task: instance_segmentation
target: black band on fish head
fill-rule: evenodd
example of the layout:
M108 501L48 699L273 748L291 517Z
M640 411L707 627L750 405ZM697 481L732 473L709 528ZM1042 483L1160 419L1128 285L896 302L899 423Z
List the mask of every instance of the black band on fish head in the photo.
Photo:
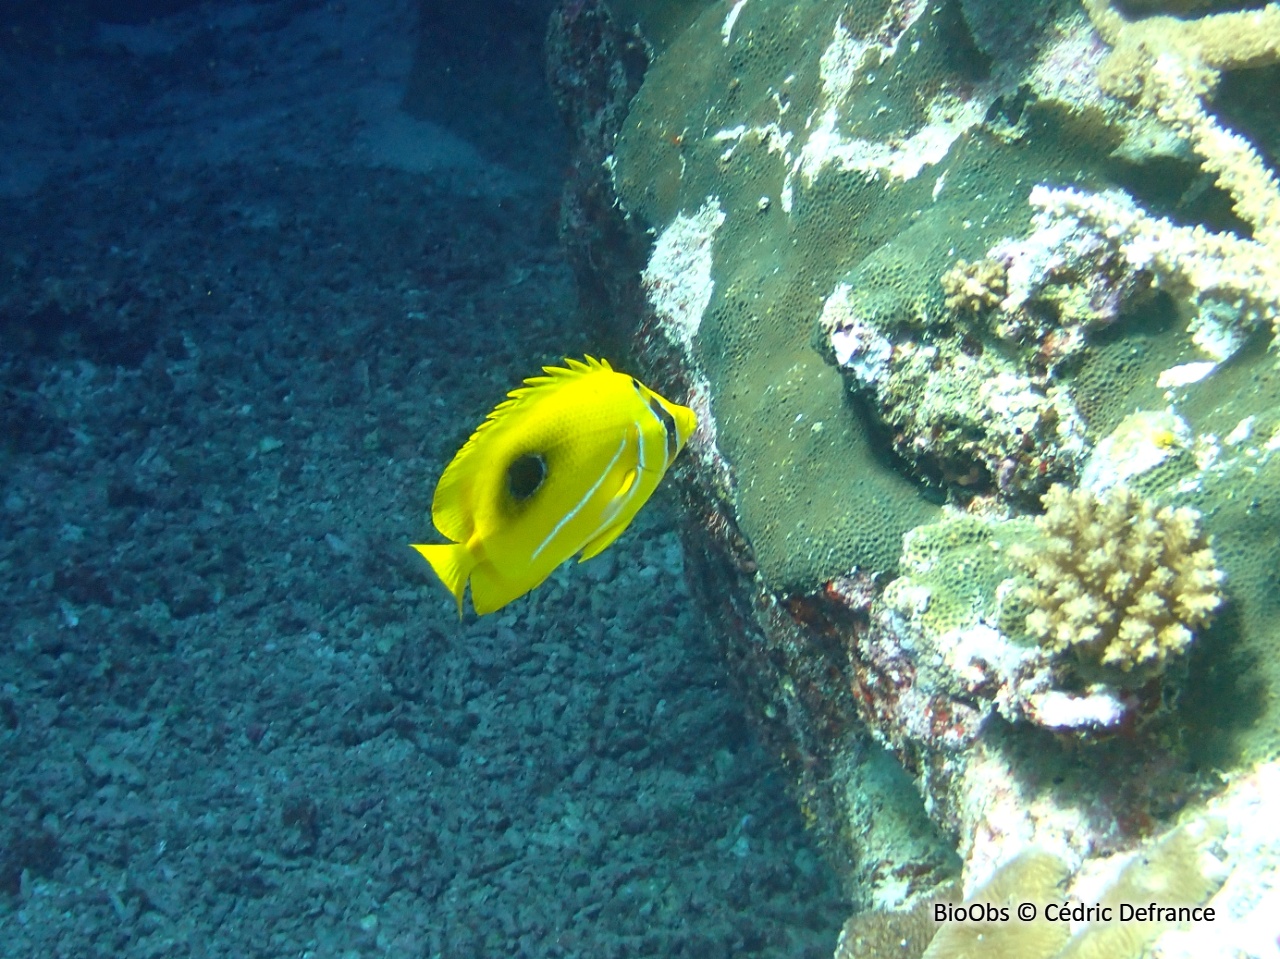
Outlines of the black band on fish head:
M545 481L547 471L545 459L541 455L533 453L526 453L519 456L512 461L506 470L507 487L512 499L517 503L521 503L533 496Z
M677 425L673 417L659 399L632 377L631 382L634 389L662 425L665 434L667 463L671 464L678 452L679 446L679 435Z
M651 397L648 402L651 410L661 423L665 431L667 462L670 463L678 453L679 445L679 437L677 425L673 417L663 404L656 399Z

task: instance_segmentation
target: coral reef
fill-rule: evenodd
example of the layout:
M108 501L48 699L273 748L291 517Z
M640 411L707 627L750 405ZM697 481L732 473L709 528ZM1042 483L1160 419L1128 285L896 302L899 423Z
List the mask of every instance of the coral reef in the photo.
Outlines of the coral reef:
M1100 246L1121 256L1131 271L1149 274L1155 284L1189 306L1194 341L1206 355L1221 361L1234 354L1244 344L1247 334L1263 323L1274 329L1280 317L1280 275L1277 271L1279 245L1212 232L1199 225L1184 227L1141 210L1125 193L1114 191L1092 194L1069 188L1036 187L1032 192L1030 202L1044 215L1036 221L1043 228L1068 237L1078 246Z
M904 843L897 862L870 869L866 839L864 782L888 750L919 794L892 793L905 811L917 800L975 878L1038 845L1082 873L1143 843L1233 775L1280 756L1280 669L1272 650L1280 619L1274 576L1280 553L1280 372L1266 344L1275 339L1275 151L1280 125L1273 102L1275 2L1219 16L1226 4L1030 1L1023 5L925 0L757 1L731 4L669 3L650 66L607 160L620 209L656 237L642 280L646 353L687 372L703 422L687 542L702 604L735 640L725 642L754 713L859 902L909 902L948 874L934 843ZM1104 533L1099 518L1119 524L1091 570L1064 552ZM869 923L846 935L846 950L879 934ZM1246 28L1260 35L1232 48L1222 37ZM1053 523L1072 510L1083 537Z
M1092 677L1093 682L1066 684L1060 656L1045 645L1014 641L1030 608L1020 595L1026 585L1012 564L1013 556L1036 540L1035 528L1026 518L997 522L957 515L913 531L906 538L901 574L885 588L881 603L874 607L870 629L853 646L861 677L877 707L868 718L892 748L914 756L938 750L950 753L975 741L994 714L1014 723L1024 722L1055 731L1082 735L1113 729L1152 706L1125 696L1114 682L1120 675ZM942 716L945 723L928 722Z
M937 932L937 926L932 913L934 902L928 899L921 899L910 910L868 910L857 913L846 921L839 938L834 959L889 959L894 956L903 959L919 959Z
M1174 830L1132 856L1115 877L1097 894L1096 903L1118 910L1122 904L1134 905L1156 902L1163 906L1196 906L1205 903L1222 885L1227 873L1222 862L1220 845L1227 832L1225 823L1218 817L1210 816L1194 820ZM1092 957L1139 957L1168 925L1165 921L1144 922L1093 922L1076 935L1060 955L1064 959L1088 959Z
M885 424L892 430L893 451L921 478L945 486L959 495L995 488L1011 498L1030 498L1056 480L1071 480L1080 469L1086 451L1085 424L1067 390L1021 371L992 351L967 350L962 340L937 337L932 343L903 343L895 351L887 372L872 393Z
M1069 868L1060 858L1033 846L1003 865L964 902L965 906L979 906L986 918L948 921L942 924L922 955L926 959L1044 959L1058 954L1070 936L1069 926L1045 918L1046 906L1063 901L1061 889L1069 875ZM1015 920L1017 906L1024 903L1034 904L1037 910L1036 918L1030 921Z
M1164 15L1129 22L1105 0L1085 0L1085 7L1099 34L1114 47L1098 73L1101 88L1147 109L1192 147L1206 170L1231 197L1236 215L1251 229L1247 238L1198 226L1182 226L1139 210L1125 194L1113 191L1095 195L1076 190L1040 188L1032 193L1031 202L1051 220L1094 231L1123 255L1134 270L1149 270L1160 284L1191 307L1198 346L1222 360L1242 344L1242 333L1263 322L1280 332L1280 181L1249 141L1224 127L1207 106L1222 71L1280 63L1280 4L1271 2L1260 10L1212 13L1189 21Z
M1144 678L1187 651L1196 630L1204 626L1222 601L1222 576L1193 509L1157 507L1126 487L1115 487L1102 494L1055 485L1044 497L1045 514L1036 521L1040 537L1015 549L1011 558L1033 581L1020 589L1018 598L1030 608L1025 619L1026 630L1051 652L1072 651L1082 665L1122 671Z

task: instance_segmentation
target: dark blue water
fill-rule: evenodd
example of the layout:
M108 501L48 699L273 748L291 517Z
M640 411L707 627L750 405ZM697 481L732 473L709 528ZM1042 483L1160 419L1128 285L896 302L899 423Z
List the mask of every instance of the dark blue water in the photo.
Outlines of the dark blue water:
M0 955L19 957L829 956L847 907L741 711L681 578L675 497L662 492L615 547L491 618L458 624L452 602L407 544L427 537L431 487L449 457L501 395L544 362L600 349L592 324L582 322L557 237L557 197L568 145L542 81L541 38L550 3L347 3L11 2L0 4L0 907Z

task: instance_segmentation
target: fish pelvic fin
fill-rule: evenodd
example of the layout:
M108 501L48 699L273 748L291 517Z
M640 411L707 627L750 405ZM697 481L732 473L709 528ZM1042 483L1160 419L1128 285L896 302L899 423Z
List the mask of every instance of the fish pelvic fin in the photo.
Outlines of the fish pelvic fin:
M477 560L467 548L465 544L453 543L440 545L412 545L428 562L437 576L457 600L459 619L463 618L463 602L468 582L477 564Z

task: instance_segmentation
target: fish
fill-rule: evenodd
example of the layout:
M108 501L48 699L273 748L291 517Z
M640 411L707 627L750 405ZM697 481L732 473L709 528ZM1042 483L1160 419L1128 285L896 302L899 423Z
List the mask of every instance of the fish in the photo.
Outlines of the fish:
M669 401L631 376L613 369L607 360L587 356L582 360L565 358L565 366L543 366L544 375L529 377L488 415L443 471L433 495L430 519L449 544L412 544L456 599L461 619L467 587L477 616L492 613L540 586L555 569L576 554L581 562L602 552L623 533L653 492L696 428L697 418L692 409Z

